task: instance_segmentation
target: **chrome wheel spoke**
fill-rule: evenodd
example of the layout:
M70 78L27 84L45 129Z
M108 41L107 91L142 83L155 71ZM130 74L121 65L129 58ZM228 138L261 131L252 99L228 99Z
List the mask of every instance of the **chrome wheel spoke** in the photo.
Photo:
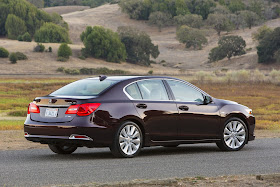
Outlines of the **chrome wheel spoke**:
M121 131L119 137L119 144L122 152L126 154L127 155L132 155L136 153L139 150L141 142L141 138L139 130L133 125L126 125Z
M238 121L230 121L230 122L226 124L223 135L224 141L227 147L234 149L237 149L243 145L244 145L246 137L246 133L244 125Z

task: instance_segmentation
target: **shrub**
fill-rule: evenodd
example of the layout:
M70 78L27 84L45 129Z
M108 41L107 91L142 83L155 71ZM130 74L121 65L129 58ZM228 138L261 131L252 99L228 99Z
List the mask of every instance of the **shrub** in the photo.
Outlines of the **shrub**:
M58 61L64 62L68 61L68 58L62 57L58 57L57 60Z
M9 14L6 21L5 25L5 29L7 33L9 39L17 39L19 35L21 35L25 33L27 29L25 25L25 23L22 19L18 17L13 14Z
M216 31L219 36L222 30L223 31L227 31L227 32L231 30L232 28L232 26L229 19L224 15L222 14L209 14L207 21L208 25L212 26Z
M183 43L187 46L185 47L188 48L192 47L195 49L201 49L203 44L204 45L207 44L207 40L206 38L200 30L188 27L189 26L182 26L177 30L176 35L177 39L182 43Z
M105 59L110 62L114 62L118 63L125 60L127 56L126 55L125 45L122 43L120 39L118 34L109 29L105 29L104 27L99 26L96 26L92 27L87 27L85 31L82 33L80 37L84 44L85 48L82 52L92 56L96 58L101 58Z
M277 63L280 63L280 49L279 49L275 52L274 57Z
M6 49L2 47L0 47L0 58L5 58L9 57L9 51Z
M210 61L210 62L220 60L226 57L229 59L233 56L238 56L242 55L246 53L245 51L246 43L244 39L243 41L243 38L239 36L224 36L219 40L218 45L218 47L213 48L210 52L208 57Z
M171 25L172 16L170 14L158 11L156 12L154 12L150 14L148 23L151 25L155 25L157 26L159 31L161 31L162 27L168 26Z
M209 54L209 57L208 58L210 62L218 61L224 59L226 56L226 54L224 50L223 50L219 47L214 47L216 48L212 48Z
M265 25L259 28L258 29L257 31L253 33L253 39L259 41L263 39L266 35L270 34L270 33L274 30L270 28Z
M68 35L68 30L60 26L53 23L45 23L40 29L36 31L34 38L36 42L49 43L70 43L69 34Z
M23 35L22 36L23 41L30 42L32 41L32 39L29 33L27 32Z
M112 75L122 75L130 73L127 71L116 69L117 70L112 70L105 67L101 67L103 68L82 68L79 70L80 74L85 75L103 74Z
M9 57L9 59L13 65L14 64L17 63L17 59L18 61L16 54L17 53L11 53Z
M48 52L52 52L52 47L49 47L48 50Z
M200 82L198 83L203 83L207 82L212 81L212 77L215 76L213 73L204 71L200 71L195 73L195 77L196 81Z
M37 45L34 49L34 52L44 52L45 48L45 46L43 44L37 43Z
M258 61L260 63L267 63L272 62L276 60L274 55L276 54L274 53L280 49L280 27L278 27L274 29L274 31L269 34L265 35L266 36L262 39L257 47Z
M151 39L149 35L148 36L145 32L141 32L135 29L128 27L119 27L118 30L121 40L124 44L126 49L127 55L127 62L142 65L146 65L146 66L150 65L151 62L150 57L154 58L154 59L158 57L160 53L157 46L153 44Z
M203 25L203 21L202 16L194 14L186 14L188 15L183 15L175 16L174 19L176 23L177 27L178 26L186 25L193 28L199 28Z
M86 57L82 55L81 54L78 58L82 60L85 60L86 58Z
M22 35L19 35L17 38L18 41L23 41L23 39Z
M27 111L25 110L15 110L17 111L12 111L8 112L8 116L16 116L25 117L27 115Z
M16 53L17 60L27 60L28 59L26 55L20 52L16 52L15 55Z
M70 59L68 58L72 55L72 51L70 47L65 43L61 44L58 50L58 57L62 57L66 59Z
M245 9L246 7L244 3L240 0L231 0L228 6L229 10L234 13L238 11L246 10Z
M65 68L64 67L60 67L55 71L60 72L64 72Z
M151 70L147 72L149 73L147 74L152 75L153 74L153 70Z
M122 12L128 14L131 19L144 20L148 20L150 13L151 6L150 2L146 1L138 0L121 0L119 4L119 5L121 8Z
M81 72L77 69L66 69L63 71L67 74L74 75L79 75L80 73Z

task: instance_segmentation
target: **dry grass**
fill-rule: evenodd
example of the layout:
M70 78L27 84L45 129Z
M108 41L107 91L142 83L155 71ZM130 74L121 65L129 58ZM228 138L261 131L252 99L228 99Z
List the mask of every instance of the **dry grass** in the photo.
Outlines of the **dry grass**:
M49 13L58 13L60 15L69 13L73 12L86 10L90 8L89 6L58 6L56 7L51 7L41 9Z
M199 87L214 97L223 99L232 100L251 108L257 120L256 129L280 129L280 101L279 97L280 93L280 85L268 83L209 83L193 82ZM0 130L19 129L24 121L12 121L21 118L12 117L8 117L7 114L12 111L17 111L26 112L28 104L36 97L45 95L74 80L74 79L22 79L0 79Z

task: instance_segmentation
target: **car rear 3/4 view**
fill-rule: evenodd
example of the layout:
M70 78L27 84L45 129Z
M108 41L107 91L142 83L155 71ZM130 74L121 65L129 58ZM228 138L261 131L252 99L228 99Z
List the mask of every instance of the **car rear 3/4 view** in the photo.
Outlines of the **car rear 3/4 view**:
M255 119L251 110L247 107L234 102L214 98L188 82L178 79L167 77L116 76L112 77L100 76L100 77L84 79L74 82L63 87L46 96L36 98L29 105L27 118L24 125L25 136L27 140L47 144L52 151L59 154L71 154L79 147L109 147L114 156L121 157L133 157L140 153L142 147L155 146L175 147L181 144L198 143L216 143L220 149L228 151L237 151L243 148L249 141L254 140Z

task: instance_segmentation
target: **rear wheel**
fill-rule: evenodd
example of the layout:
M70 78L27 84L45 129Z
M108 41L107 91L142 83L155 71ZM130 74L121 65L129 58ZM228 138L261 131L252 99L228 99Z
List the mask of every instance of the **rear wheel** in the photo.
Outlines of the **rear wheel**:
M113 143L110 149L113 155L117 157L121 157L130 158L136 156L140 152L142 145L142 134L141 130L137 124L133 122L129 121L126 121L119 127L113 141Z
M76 146L66 145L58 145L48 144L49 148L55 153L60 154L70 154L74 152L77 148Z
M223 131L222 138L218 143L217 141L217 145L221 150L228 151L237 151L243 148L248 140L248 130L246 125L241 119L237 118L233 117L235 118L231 118L225 123Z

